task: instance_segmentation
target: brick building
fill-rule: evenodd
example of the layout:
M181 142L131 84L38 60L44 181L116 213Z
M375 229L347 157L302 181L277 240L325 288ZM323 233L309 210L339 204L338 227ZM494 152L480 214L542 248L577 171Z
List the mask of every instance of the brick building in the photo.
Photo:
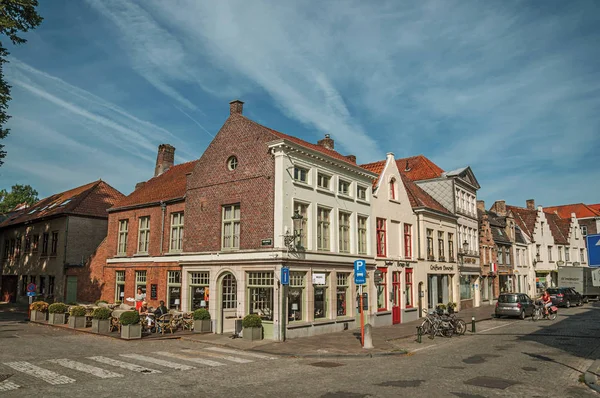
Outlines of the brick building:
M43 299L71 302L78 300L78 284L88 283L87 289L99 291L99 287L91 286L88 281L78 280L76 275L68 275L69 270L81 268L106 236L108 218L107 209L124 196L104 181L99 180L43 199L29 207L13 213L0 224L0 241L2 257L2 276L0 282L1 298L12 301L26 301L26 287L28 283L36 283L38 296Z

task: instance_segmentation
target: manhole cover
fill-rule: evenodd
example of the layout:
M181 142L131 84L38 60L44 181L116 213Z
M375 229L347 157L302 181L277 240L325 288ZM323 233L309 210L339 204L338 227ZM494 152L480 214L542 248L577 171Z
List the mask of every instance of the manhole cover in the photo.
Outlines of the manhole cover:
M480 376L466 381L465 380L464 384L487 388L502 389L502 390L516 384L521 384L517 382L500 378L484 376Z
M341 391L338 391L334 392L330 392L320 396L322 397L320 398L360 398L367 397L367 395L366 394L362 394L350 392Z
M396 381L388 381L377 384L379 386L402 387L400 388L411 387L419 387L422 382L423 384L424 380L398 380Z
M314 363L311 363L310 366L320 367L325 368L332 368L342 366L344 366L344 364L332 362L318 362Z
M531 367L525 366L527 367L522 367L523 370L528 371L537 371L537 368L533 367Z
M0 374L0 382L2 382L7 379L11 377L13 375L11 374Z

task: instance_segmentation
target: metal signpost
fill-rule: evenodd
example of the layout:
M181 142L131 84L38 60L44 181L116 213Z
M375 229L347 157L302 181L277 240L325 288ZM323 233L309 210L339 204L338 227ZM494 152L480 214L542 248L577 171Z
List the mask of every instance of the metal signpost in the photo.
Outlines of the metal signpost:
M26 288L26 293L29 299L28 314L28 320L30 320L30 317L31 305L33 301L33 297L37 296L36 295L36 285L33 283L29 283Z
M366 284L366 277L367 273L365 260L355 260L354 265L354 280L355 284L359 286L359 309L360 313L361 335L361 345L364 345L364 319L363 296L363 285Z
M588 255L588 263L589 267L600 267L600 234L594 234L592 235L587 235L586 238L587 247Z
M289 267L281 267L280 282L282 287L281 314L281 318L280 322L281 326L281 337L282 341L286 341L286 325L288 320L287 307L287 303L288 289L290 278L290 274Z

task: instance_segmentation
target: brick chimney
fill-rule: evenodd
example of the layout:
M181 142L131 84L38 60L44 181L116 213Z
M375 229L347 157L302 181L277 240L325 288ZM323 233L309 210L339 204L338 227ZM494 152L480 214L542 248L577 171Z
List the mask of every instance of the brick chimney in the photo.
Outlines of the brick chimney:
M330 150L334 150L334 140L330 138L330 136L329 134L325 134L325 138L317 142L318 145Z
M234 100L229 103L230 105L230 115L236 114L240 114L240 116L243 112L243 104L245 103L239 100Z
M497 201L494 203L492 211L493 211L500 216L506 216L506 207L504 199L503 200Z
M353 163L356 163L356 156L354 155L346 155L345 157L350 161Z
M535 203L534 199L528 199L530 200L526 200L526 205L527 209L532 210L536 210Z
M158 151L154 175L155 177L160 175L166 171L174 165L174 159L175 147L168 144L162 144L158 146Z
M477 209L485 213L486 209L485 208L485 202L482 200L477 200Z

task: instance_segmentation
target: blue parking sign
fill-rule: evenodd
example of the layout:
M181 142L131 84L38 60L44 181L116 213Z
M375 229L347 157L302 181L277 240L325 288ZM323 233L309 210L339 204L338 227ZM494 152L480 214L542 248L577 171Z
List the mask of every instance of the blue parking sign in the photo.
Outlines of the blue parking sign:
M595 234L591 235L586 236L588 256L588 263L589 267L600 267L600 234Z
M281 284L284 285L289 285L289 268L287 267L282 267L281 270Z
M366 278L367 274L366 265L366 261L364 260L355 260L354 265L354 280L355 284L360 285L366 284Z

